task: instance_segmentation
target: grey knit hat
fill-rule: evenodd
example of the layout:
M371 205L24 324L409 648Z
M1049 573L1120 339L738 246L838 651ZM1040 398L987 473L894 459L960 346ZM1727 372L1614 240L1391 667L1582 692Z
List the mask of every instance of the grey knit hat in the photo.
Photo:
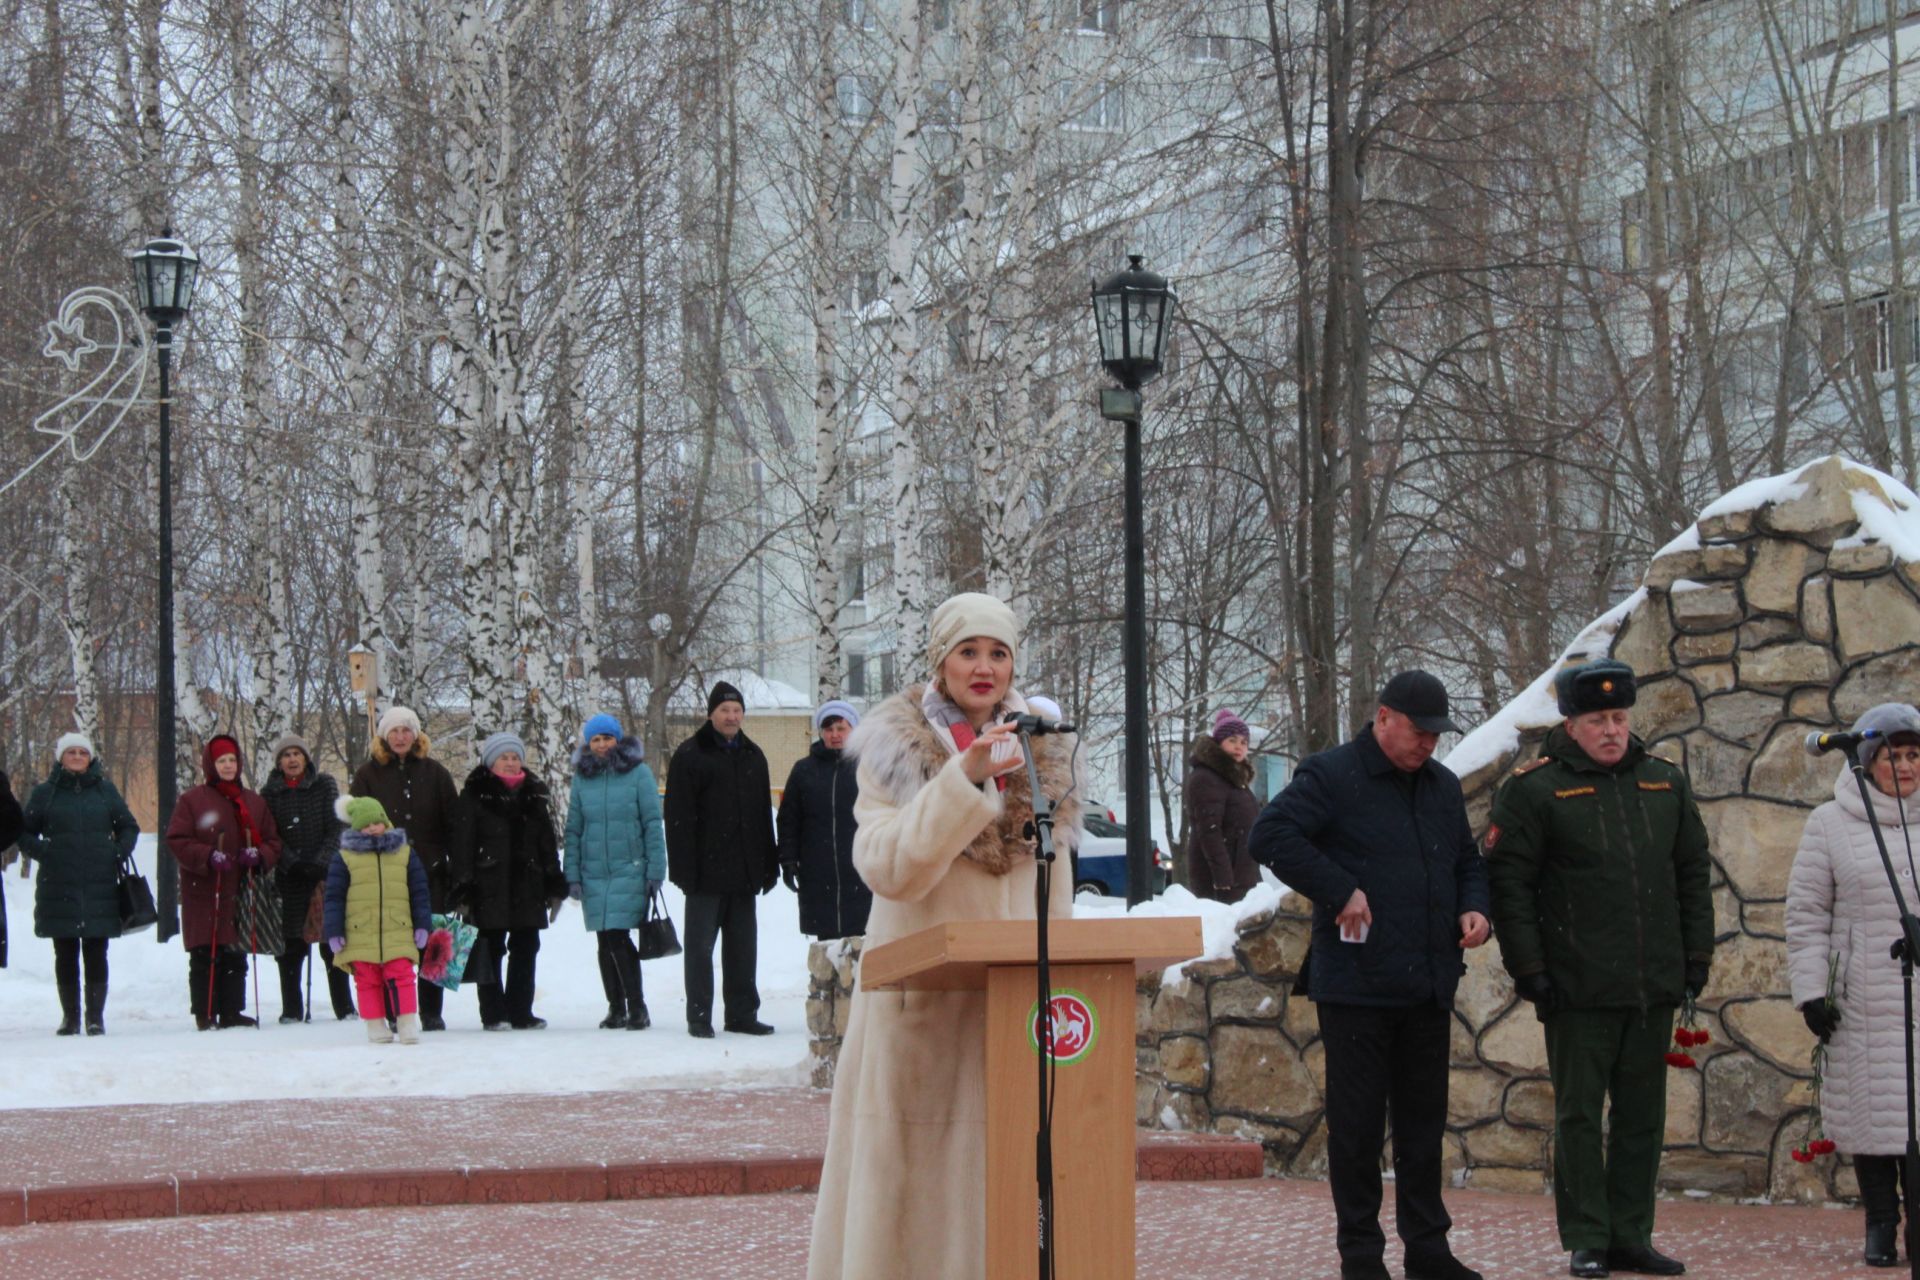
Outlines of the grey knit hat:
M502 731L489 736L480 744L479 753L482 764L490 768L500 756L510 751L519 755L524 762L527 756L526 748L521 738L512 732Z
M310 746L298 733L288 732L275 739L270 746L271 759L277 764L279 757L289 748L297 748L306 756L309 764L311 764L313 756Z
M1863 740L1857 748L1858 758L1863 767L1870 765L1876 753L1897 735L1904 734L1920 737L1920 710L1907 704L1885 703L1868 709L1852 726L1852 733L1876 735Z

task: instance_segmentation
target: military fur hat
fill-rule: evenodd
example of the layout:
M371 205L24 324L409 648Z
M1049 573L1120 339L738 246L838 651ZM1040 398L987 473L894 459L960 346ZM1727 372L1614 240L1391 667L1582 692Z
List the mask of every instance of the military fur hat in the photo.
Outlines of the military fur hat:
M1635 674L1630 666L1615 659L1603 658L1561 670L1554 679L1560 714L1569 717L1598 711L1631 708L1637 699Z

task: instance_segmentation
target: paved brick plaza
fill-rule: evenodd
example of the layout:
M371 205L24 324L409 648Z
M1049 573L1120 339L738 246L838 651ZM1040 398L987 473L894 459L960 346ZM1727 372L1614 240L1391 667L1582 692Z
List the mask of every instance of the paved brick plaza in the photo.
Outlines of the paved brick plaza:
M121 1215L118 1220L37 1222L0 1226L0 1277L10 1280L132 1279L360 1280L364 1277L670 1277L720 1275L745 1280L802 1277L812 1202L811 1187L825 1135L824 1095L798 1088L401 1100L376 1099L0 1112L0 1215L44 1192L60 1216ZM1142 1181L1138 1193L1140 1276L1335 1280L1330 1205L1321 1182L1246 1179ZM1690 1276L1774 1280L1883 1275L1859 1263L1860 1217L1853 1211L1675 1202L1661 1205L1659 1244L1690 1262ZM1457 1252L1495 1279L1565 1275L1547 1198L1463 1191L1450 1193ZM1246 1149L1212 1140L1143 1134L1143 1178L1214 1179L1245 1170ZM382 1179L434 1207L330 1209L327 1205L395 1202L373 1189ZM0 1224L29 1216L16 1207Z

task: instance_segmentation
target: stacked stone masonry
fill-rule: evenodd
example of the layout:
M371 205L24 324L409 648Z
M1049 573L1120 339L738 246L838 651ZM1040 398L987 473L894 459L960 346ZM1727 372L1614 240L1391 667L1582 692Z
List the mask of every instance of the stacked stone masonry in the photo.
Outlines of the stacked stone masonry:
M1858 490L1896 505L1873 475L1832 457L1800 472L1797 497L1701 520L1696 546L1664 552L1648 567L1642 597L1614 631L1609 650L1642 677L1634 727L1652 749L1687 767L1712 838L1717 944L1711 980L1698 1011L1712 1042L1695 1052L1699 1069L1670 1071L1664 1185L1670 1192L1807 1202L1851 1200L1857 1190L1845 1161L1792 1162L1787 1152L1806 1135L1812 1041L1788 996L1783 919L1788 872L1807 813L1831 796L1838 761L1804 752L1808 732L1846 726L1872 704L1920 698L1920 565L1863 535L1851 495ZM1311 904L1289 893L1277 909L1242 918L1232 956L1187 965L1173 981L1145 976L1137 988L1136 1115L1141 1126L1218 1132L1262 1141L1270 1173L1325 1176L1324 1061L1314 1006L1292 987L1308 945ZM1501 1191L1544 1191L1551 1152L1552 1102L1540 1025L1500 965L1497 943L1472 952L1455 1011L1446 1162L1456 1184ZM816 949L809 1023L815 1035L815 1084L830 1082L832 1052L844 1027L853 960ZM1462 778L1476 830L1483 829L1494 791L1509 771L1535 757L1550 723L1523 729L1519 746Z

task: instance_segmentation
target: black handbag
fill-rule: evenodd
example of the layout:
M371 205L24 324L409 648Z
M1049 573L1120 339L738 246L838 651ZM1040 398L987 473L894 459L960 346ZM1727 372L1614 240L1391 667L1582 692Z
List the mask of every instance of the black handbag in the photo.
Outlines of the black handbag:
M157 924L158 916L155 900L148 882L135 868L130 858L123 858L117 885L118 910L122 935L134 933Z
M638 957L644 961L681 954L682 947L673 924L667 912L659 890L655 889L649 898L645 914L638 928Z

